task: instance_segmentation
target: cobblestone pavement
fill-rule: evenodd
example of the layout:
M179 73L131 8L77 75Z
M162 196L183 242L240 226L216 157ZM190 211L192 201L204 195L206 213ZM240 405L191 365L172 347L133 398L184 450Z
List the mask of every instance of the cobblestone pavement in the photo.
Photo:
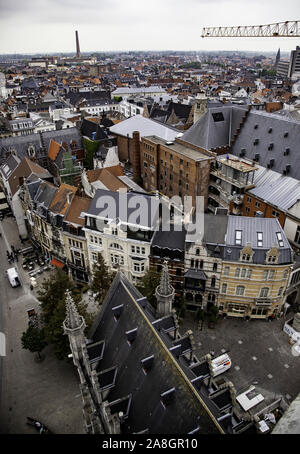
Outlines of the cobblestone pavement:
M28 274L21 269L21 260L13 265L9 265L6 258L6 251L12 243L16 248L23 247L19 240L14 218L6 218L0 225L1 236L0 243L0 329L6 336L6 356L0 359L0 433L15 434L37 433L34 429L26 424L26 416L30 416L41 420L55 433L65 434L70 433L83 434L82 413L82 408L78 376L73 364L57 360L50 345L44 350L45 360L39 363L35 362L33 354L26 350L22 349L20 338L23 332L27 329L28 323L27 310L31 308L38 310L39 305L34 292L30 291ZM22 284L22 288L11 288L4 271L11 266L18 266ZM42 274L37 280L42 280L46 274Z
M224 377L233 382L238 392L244 392L252 383L263 395L267 395L273 400L282 395L288 403L295 398L300 391L300 357L292 356L291 347L288 342L288 336L281 330L286 320L292 318L293 314L289 314L285 317L270 322L262 320L245 321L236 318L219 319L214 329L209 329L205 321L202 330L198 328L198 324L194 319L193 315L188 314L180 327L181 335L189 329L193 330L196 350L195 354L199 359L208 353L213 352L216 357L227 351L232 361L231 369L224 373Z

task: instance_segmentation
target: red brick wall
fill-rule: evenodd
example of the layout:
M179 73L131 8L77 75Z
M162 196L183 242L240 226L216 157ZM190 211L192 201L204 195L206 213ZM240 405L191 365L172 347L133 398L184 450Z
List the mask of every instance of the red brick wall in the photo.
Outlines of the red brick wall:
M257 211L261 211L263 213L263 217L268 218L276 217L272 214L272 211L276 211L276 212L280 213L278 218L279 222L283 228L285 221L285 217L286 217L284 213L278 209L264 202L250 194L246 193L245 193L243 201L242 211L242 215L245 216L254 217L254 213ZM260 205L258 208L255 203L259 203ZM249 203L248 201L248 197L250 197L251 201ZM246 209L247 207L250 211L248 213Z

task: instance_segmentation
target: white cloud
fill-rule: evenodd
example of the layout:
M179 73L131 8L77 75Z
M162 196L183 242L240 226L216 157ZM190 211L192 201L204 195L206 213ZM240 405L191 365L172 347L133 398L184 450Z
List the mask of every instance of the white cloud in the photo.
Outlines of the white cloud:
M79 30L81 50L84 51L169 49L180 50L271 50L275 52L279 46L283 51L293 49L300 41L292 38L280 39L271 38L259 39L234 39L200 38L203 26L250 25L264 24L287 20L295 20L299 18L300 4L299 0L263 0L183 0L154 0L150 2L141 0L0 0L0 53L21 52L75 52L74 30Z

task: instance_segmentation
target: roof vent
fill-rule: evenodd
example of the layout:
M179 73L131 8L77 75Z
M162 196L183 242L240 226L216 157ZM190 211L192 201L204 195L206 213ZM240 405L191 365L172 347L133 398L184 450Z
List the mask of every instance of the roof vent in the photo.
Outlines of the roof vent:
M151 368L152 368L154 360L154 355L152 355L148 357L141 360L142 366L146 374Z
M244 148L242 148L240 153L240 157L241 157L245 156L246 152L246 149Z
M255 124L254 127L254 129L258 129L258 124Z
M285 132L284 134L284 138L288 137L288 132Z
M271 133L272 132L272 128L271 127L268 129L268 133Z
M168 141L167 140L166 145L172 145L175 143L172 141Z
M270 143L268 147L268 149L269 151L273 149L274 144L272 143Z
M259 156L258 152L256 155L255 153L255 158L254 159L255 161L259 161L260 154Z
M129 331L128 331L125 333L127 338L128 343L131 345L133 343L137 336L137 328L134 329Z
M253 143L253 145L258 145L259 141L259 140L260 139L256 138Z
M160 395L161 399L161 401L164 407L166 407L170 404L171 404L174 398L175 394L175 387L173 387Z
M112 310L115 320L118 320L120 317L123 310L124 305L122 303L121 305L113 307Z
M284 152L284 156L285 156L289 155L290 151L290 148L286 148Z

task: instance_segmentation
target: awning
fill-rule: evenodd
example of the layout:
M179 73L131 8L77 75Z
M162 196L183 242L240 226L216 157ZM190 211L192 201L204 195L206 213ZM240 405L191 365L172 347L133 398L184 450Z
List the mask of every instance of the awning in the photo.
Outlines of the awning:
M6 203L0 205L0 210L3 210L9 208L9 205Z
M50 264L55 266L59 268L63 268L65 265L66 264L62 262L54 258L53 258L50 263Z

